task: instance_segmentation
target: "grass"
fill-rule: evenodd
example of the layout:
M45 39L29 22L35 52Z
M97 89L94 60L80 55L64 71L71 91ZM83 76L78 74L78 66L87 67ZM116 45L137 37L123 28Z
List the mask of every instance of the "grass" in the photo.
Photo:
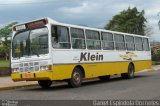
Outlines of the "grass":
M10 66L10 62L5 60L0 60L0 67L9 67Z
M152 65L160 65L160 61L152 61Z

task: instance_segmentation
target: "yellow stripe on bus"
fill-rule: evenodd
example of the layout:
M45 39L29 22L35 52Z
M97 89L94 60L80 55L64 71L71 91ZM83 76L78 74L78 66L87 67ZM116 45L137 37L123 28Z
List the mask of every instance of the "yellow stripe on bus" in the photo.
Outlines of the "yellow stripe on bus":
M81 65L79 66L83 67L85 74L85 78L92 78L105 75L113 75L117 74L126 73L128 70L128 66L130 62L107 62L105 63L92 63L74 64L68 64L54 65L52 66L52 70L43 72L44 71L34 72L30 72L31 75L29 76L32 78L25 78L25 73L24 73L21 75L17 73L15 73L11 75L13 80L15 81L26 80L45 80L43 79L50 80L62 80L71 78L72 72L74 68L78 65ZM140 70L147 69L151 69L151 61L149 60L145 60L147 61L135 61L131 62L133 63L135 68L135 72L142 71ZM21 77L22 75L22 79Z

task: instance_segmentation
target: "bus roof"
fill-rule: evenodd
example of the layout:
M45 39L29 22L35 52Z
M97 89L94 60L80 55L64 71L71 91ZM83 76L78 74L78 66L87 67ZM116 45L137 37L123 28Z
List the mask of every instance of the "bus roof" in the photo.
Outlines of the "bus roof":
M94 28L86 26L82 26L78 25L69 24L58 22L50 18L46 18L53 24L64 26L67 26L71 27L84 29L93 30L100 31L113 33L127 35L137 36L149 38L148 36L139 35L135 34L126 33L122 32L114 31L103 29L98 28Z
M55 25L65 26L77 28L84 29L92 30L99 31L107 32L112 33L121 34L125 35L138 36L148 38L150 37L141 35L126 33L122 32L114 31L103 29L98 28L94 28L86 26L76 25L64 23L62 23L48 17L44 18L42 18L30 21L24 23L18 24L14 26L13 27L25 24L34 22L40 20L46 19L48 22L49 23Z

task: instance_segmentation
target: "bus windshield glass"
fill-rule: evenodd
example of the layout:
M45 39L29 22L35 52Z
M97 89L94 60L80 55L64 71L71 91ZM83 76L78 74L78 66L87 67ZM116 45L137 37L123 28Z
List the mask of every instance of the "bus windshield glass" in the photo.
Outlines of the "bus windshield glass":
M40 28L32 30L25 31L17 33L13 39L13 44L12 53L14 58L28 56L37 55L39 57L40 54L47 54L49 50L48 49L48 29L45 27L41 28Z

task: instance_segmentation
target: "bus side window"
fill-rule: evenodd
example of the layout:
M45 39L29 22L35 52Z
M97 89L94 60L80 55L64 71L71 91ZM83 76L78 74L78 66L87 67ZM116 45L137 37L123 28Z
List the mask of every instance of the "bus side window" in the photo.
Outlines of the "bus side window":
M87 47L87 48L91 50L100 50L101 48L101 46L100 35L98 31L88 30L85 31L86 35Z
M149 43L147 38L144 38L143 41L143 50L145 51L149 51L150 50L149 47Z
M137 51L143 51L143 44L142 37L135 37L135 46Z
M52 26L51 35L52 33L52 46L55 48L59 48L60 46L58 42L58 37L57 30L57 26Z
M103 50L114 50L114 46L113 35L112 33L104 32L101 33L102 37Z
M125 46L124 35L120 34L114 34L114 38L115 42L116 50L125 50L126 49Z
M134 41L134 37L133 36L125 35L126 47L128 51L134 51L135 49Z
M69 31L67 27L59 26L52 26L52 42L53 48L62 49L69 49L70 47L70 46Z
M76 28L72 28L70 29L71 33L72 43L72 48L75 49L85 49L85 42L84 31L81 29Z

